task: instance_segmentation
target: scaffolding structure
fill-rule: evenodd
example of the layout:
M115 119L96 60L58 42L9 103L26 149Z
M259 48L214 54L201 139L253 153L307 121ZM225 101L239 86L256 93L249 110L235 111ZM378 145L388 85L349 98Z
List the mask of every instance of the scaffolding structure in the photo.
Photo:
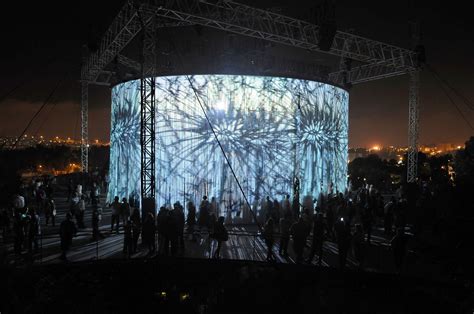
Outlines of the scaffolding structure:
M142 148L141 171L141 200L154 198L155 183L154 176L155 167L154 158L155 149L154 118L155 101L154 96L154 77L156 73L156 29L164 27L175 27L198 25L244 36L339 57L342 65L328 74L324 74L327 82L347 88L355 84L401 75L409 74L409 147L407 173L407 182L415 182L417 175L416 155L418 150L419 66L417 52L359 36L348 32L336 31L330 39L329 50L321 39L326 32L320 26L295 18L227 0L148 0L136 1L128 0L121 9L101 39L97 51L89 54L82 67L81 130L81 159L83 172L87 172L88 168L88 110L88 86L92 84L110 86L114 72L105 69L114 59L130 69L141 69L141 142ZM141 32L143 36L143 60L138 62L122 54L124 48Z

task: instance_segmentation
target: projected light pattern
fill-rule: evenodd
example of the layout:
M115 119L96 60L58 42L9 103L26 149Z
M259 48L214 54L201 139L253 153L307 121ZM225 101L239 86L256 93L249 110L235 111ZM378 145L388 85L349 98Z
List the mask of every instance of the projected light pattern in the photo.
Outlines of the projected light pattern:
M190 77L201 101L200 106L186 76L158 77L156 91L157 110L156 115L156 187L157 205L170 204L176 201L199 201L204 194L215 198L226 208L243 200L242 196L204 115L202 105L250 201L266 197L279 198L292 192L292 182L295 175L300 177L301 196L310 195L316 198L320 192L327 192L331 185L334 191L345 191L347 180L348 93L340 88L318 82L287 78L227 75L198 75ZM138 196L140 191L140 144L139 80L118 84L112 91L112 115L109 201L116 195L120 197Z

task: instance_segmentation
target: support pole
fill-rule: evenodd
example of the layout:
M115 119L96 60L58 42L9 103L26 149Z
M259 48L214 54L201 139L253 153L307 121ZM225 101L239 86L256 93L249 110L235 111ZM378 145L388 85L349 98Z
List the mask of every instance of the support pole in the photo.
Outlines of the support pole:
M153 19L149 25L142 24L143 36L141 80L141 130L140 134L141 152L141 196L142 218L143 220L149 212L155 213L155 143L155 93L156 81L155 77L156 53L156 44L154 21Z
M419 68L409 72L409 110L408 141L409 143L407 161L407 182L410 183L416 182L417 174L418 148L419 126L419 81L420 73Z
M82 80L81 85L81 169L83 173L88 173L88 151L89 147L88 138L88 89L89 87L87 81Z

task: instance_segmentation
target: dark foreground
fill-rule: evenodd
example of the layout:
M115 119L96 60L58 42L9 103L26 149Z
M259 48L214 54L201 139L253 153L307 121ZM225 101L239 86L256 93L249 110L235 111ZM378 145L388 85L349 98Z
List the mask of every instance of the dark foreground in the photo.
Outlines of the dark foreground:
M241 261L180 258L162 258L156 259L141 259L118 261L101 261L29 266L25 268L1 268L2 290L1 313L202 313L437 313L472 313L472 294L469 288L446 283L418 278L376 273L351 271L340 272L334 268Z

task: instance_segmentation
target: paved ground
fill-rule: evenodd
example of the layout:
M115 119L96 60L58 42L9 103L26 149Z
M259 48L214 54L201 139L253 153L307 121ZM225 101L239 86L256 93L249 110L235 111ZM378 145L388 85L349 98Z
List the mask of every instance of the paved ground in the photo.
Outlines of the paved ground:
M91 223L91 208L87 207L84 220L87 228L80 230L74 238L72 248L68 254L69 261L82 261L100 259L125 258L122 253L123 243L123 234L121 229L118 235L110 232L110 225L111 209L103 206L103 218L100 229L105 238L98 241L91 241L92 234ZM257 235L257 228L251 225L243 226L234 226L228 225L229 239L223 246L221 253L221 259L231 259L265 261L266 257L266 246L262 238ZM68 205L65 195L59 192L55 198L57 206L56 226L45 226L43 217L41 217L42 231L40 242L40 248L34 255L34 263L61 263L58 231L60 222L64 220ZM381 227L376 227L372 239L372 244L366 246L367 255L364 271L395 272L393 258L388 239L384 238ZM202 233L195 242L189 240L189 235L185 242L185 252L179 252L181 256L188 257L209 258L216 244L209 238L207 233ZM437 276L439 272L436 265L423 264L413 251L409 251L404 271L415 275L433 277ZM324 243L323 266L338 267L338 249L335 243L327 241ZM29 256L25 250L20 256L14 254L11 238L1 240L6 240L7 258L9 264L24 264ZM294 254L291 248L293 241L289 243L289 257L279 256L277 244L273 249L278 263L294 263ZM146 248L139 246L139 251L130 258L143 258L149 256ZM348 268L356 268L356 263L350 252L347 264ZM307 247L306 254L310 253ZM314 265L317 258L313 260Z

